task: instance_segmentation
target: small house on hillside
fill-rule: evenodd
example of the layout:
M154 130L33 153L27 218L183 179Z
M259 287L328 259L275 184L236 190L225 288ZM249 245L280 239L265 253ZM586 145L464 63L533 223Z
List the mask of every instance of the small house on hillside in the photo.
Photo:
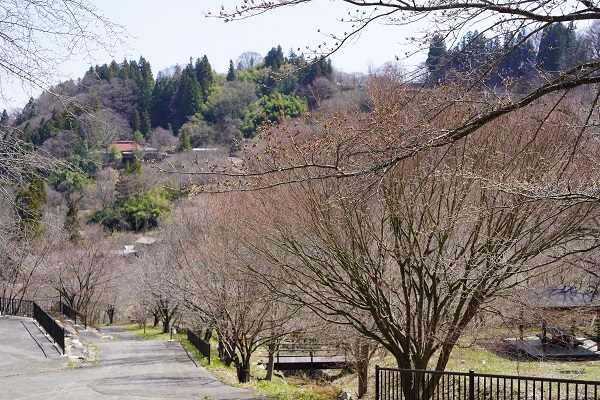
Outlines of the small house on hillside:
M130 140L115 140L110 146L110 148L116 148L120 153L124 164L126 161L135 160L135 152L143 150L139 144L134 141Z

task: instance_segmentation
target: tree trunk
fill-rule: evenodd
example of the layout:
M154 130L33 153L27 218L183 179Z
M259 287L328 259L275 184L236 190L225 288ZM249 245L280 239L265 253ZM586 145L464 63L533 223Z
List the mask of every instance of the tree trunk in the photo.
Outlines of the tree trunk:
M268 360L267 369L266 380L268 381L272 381L274 366L274 356L276 349L276 344L274 340L273 340L269 343L268 354Z
M212 336L212 332L213 332L212 328L206 328L204 332L204 341L208 343L210 340Z
M368 376L369 354L369 343L361 343L359 350L359 358L357 367L358 371L358 397L362 398L363 395L367 393L368 385Z
M169 333L170 324L171 316L169 313L169 310L165 308L163 311L163 333Z
M239 363L237 363L236 368L239 383L248 383L250 380L250 360L245 358L241 359Z
M112 325L114 321L115 308L113 305L109 305L106 310L109 320L109 325Z
M221 335L219 335L219 339L218 350L219 360L224 363L228 368L232 363L234 361L233 356L227 343L225 343L222 338L221 340Z

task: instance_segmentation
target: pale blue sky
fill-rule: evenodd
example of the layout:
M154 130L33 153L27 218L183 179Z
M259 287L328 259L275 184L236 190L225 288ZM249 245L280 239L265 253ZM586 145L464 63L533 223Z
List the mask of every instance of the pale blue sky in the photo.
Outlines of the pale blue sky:
M290 48L318 45L327 39L317 31L342 33L349 28L339 21L351 8L339 1L316 0L306 4L282 8L245 20L226 23L219 19L203 17L205 12L218 13L221 4L233 6L243 4L243 0L173 0L169 2L164 0L92 0L113 21L124 25L131 35L130 43L133 59L142 54L150 61L155 72L177 63L186 63L191 55L195 58L206 54L216 72L227 72L230 58L234 60L245 51L253 51L264 55L274 46L281 45L286 54ZM391 26L373 25L368 31L332 59L334 66L347 72L366 72L370 66L377 66L394 59L400 41L404 40L407 30Z
M214 14L219 12L221 4L233 6L243 4L243 0L90 0L108 19L125 27L130 36L127 40L128 49L117 48L110 54L103 52L94 52L95 64L109 63L113 59L120 63L124 58L137 60L142 55L150 62L154 73L174 65L187 63L190 57L197 58L206 55L216 72L227 73L230 59L234 61L244 52L251 51L264 55L274 46L281 45L286 55L290 49L313 47L328 39L321 32L342 34L349 27L338 21L351 9L340 1L330 0L316 0L306 4L278 9L249 19L226 23L218 18L205 18L204 13L210 11ZM400 56L408 50L400 44L409 36L414 35L408 28L376 24L332 57L334 67L345 72L366 72ZM90 62L82 59L65 63L61 68L66 77L80 78L90 66ZM6 104L6 108L21 108L32 94L35 98L39 93L17 89L10 104ZM414 58L409 60L402 60L401 64L410 68L424 59Z

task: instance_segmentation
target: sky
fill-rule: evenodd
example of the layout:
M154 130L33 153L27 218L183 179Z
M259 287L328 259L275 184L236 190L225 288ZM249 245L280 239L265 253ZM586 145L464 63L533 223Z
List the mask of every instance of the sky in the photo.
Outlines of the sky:
M133 58L143 55L152 65L155 72L177 63L187 63L190 57L197 58L206 54L216 72L227 73L230 58L235 62L238 56L247 51L256 52L264 56L273 47L281 45L286 55L289 50L318 45L326 40L324 33L333 31L340 33L349 28L339 21L351 8L340 1L328 0L317 0L291 7L284 7L249 19L228 22L215 18L205 18L204 13L218 14L221 5L228 7L243 4L243 0L172 0L168 2L164 0L91 0L111 20L125 26L132 37L129 41ZM403 38L398 27L377 25L331 58L334 66L347 72L366 72L372 66L379 66L394 59L398 44Z
M291 7L285 7L250 18L226 23L221 19L204 17L208 11L218 15L221 5L230 8L243 4L243 0L89 0L104 16L113 22L124 26L128 33L126 40L127 48L113 48L109 54L103 51L93 52L93 63L80 57L62 65L61 70L66 78L79 79L92 65L108 63L114 59L120 63L124 58L137 60L142 56L151 63L153 74L177 64L187 64L190 58L195 59L206 55L214 70L219 73L227 73L230 59L234 61L243 53L250 51L265 55L273 47L280 45L286 56L291 48L299 55L298 48L313 47L327 40L324 33L342 34L349 27L340 20L352 9L338 0L317 0ZM401 43L414 33L405 27L376 24L331 57L334 68L346 72L367 72L401 56L407 49ZM17 90L5 108L21 109L30 96L37 97L38 93ZM406 60L400 60L401 64L410 69L425 59L421 56Z

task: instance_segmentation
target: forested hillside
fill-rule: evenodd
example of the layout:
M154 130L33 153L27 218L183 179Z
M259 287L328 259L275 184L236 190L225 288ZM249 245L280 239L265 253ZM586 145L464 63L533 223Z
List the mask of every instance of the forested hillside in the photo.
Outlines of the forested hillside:
M81 79L62 83L53 89L54 94L44 93L39 99L31 99L15 121L15 126L22 130L23 139L37 146L44 146L49 139L55 139L59 133L70 132L89 149L102 148L116 138L131 138L141 144L152 140L154 132L166 129L176 136L182 131L191 137L182 140L181 146L232 145L235 140L252 137L264 121L278 121L284 117L294 117L305 111L308 105L314 106L320 101L333 95L333 71L331 62L324 59L312 65L292 52L285 57L280 46L272 49L264 58L254 53L247 53L238 58L236 67L231 60L228 74L217 74L213 70L207 56L190 60L186 66L176 65L165 71L158 72L155 80L150 62L142 56L139 61L127 60L97 66L89 69ZM94 120L103 123L106 127L100 128Z
M156 226L160 217L168 212L171 202L189 190L189 182L180 175L156 174L150 179L150 167L139 162L151 155L153 162L183 165L191 158L172 155L198 148L222 149L217 152L204 152L204 158L227 164L246 140L253 139L262 126L301 116L308 111L333 110L341 112L351 107L368 111L372 101L366 94L363 75L342 73L335 70L330 60L323 58L310 61L290 50L286 55L278 45L264 55L248 52L231 61L227 73L215 73L206 55L155 73L147 59L115 61L90 68L80 79L63 82L36 99L32 99L17 116L2 115L2 124L12 126L16 136L40 151L68 162L45 177L66 211L67 204L83 209L88 223L100 223L112 230L145 230ZM543 80L551 79L562 70L587 61L597 53L595 27L577 32L572 24L555 23L548 26L539 38L520 30L499 38L488 39L484 33L473 31L454 41L442 32L432 36L423 74L417 79L399 65L390 63L372 74L384 73L402 81L410 79L413 88L449 87L459 82L481 88L488 93L508 91L518 93ZM129 140L133 157L129 158L116 144L117 140ZM512 46L514 50L497 62L489 62ZM31 218L42 218L37 211ZM170 168L180 173L182 168ZM29 190L26 184L20 191ZM162 160L169 153L169 161Z
M48 183L68 203L71 198L85 210L88 223L98 222L111 229L142 230L156 226L158 217L168 211L170 202L185 188L185 184L166 176L149 179L149 168L138 163L151 153L154 160L161 161L165 155L205 147L223 149L210 154L212 158L234 154L242 140L253 138L261 125L299 116L343 91L360 88L358 75L338 74L335 80L331 62L324 59L312 64L290 51L288 55L278 46L271 49L265 57L255 53L243 53L235 62L231 59L228 74L219 74L214 71L207 56L190 60L186 66L176 65L155 75L147 59L115 61L91 68L78 80L63 82L36 99L32 98L20 113L11 119L5 111L1 123L13 126L16 137L51 155L69 163L46 176ZM135 160L124 159L115 144L118 139L136 142ZM101 199L89 194L106 181L115 194Z

